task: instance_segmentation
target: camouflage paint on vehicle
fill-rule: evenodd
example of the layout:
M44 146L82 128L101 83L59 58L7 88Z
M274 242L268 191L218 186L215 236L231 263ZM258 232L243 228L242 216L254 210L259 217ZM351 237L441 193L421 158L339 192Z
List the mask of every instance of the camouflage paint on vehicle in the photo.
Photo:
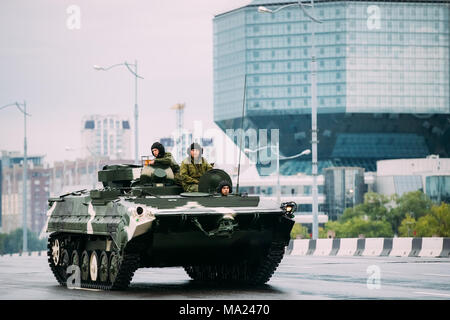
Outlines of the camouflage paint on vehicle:
M222 196L209 191L215 190L214 185L227 173L216 169L203 176L200 185L204 192L186 193L170 179L164 179L164 175L147 176L144 182L140 181L142 168L132 165L106 166L99 173L99 179L105 187L99 190L82 190L49 199L46 230L50 233L48 254L50 267L60 283L66 286L68 265L75 265L81 268L82 286L106 289L123 289L127 287L135 270L141 267L156 267L183 266L188 274L195 280L218 281L235 281L249 283L263 283L269 280L282 258L293 224L294 203L284 204L281 208L271 201L244 195ZM103 280L97 279L97 273Z

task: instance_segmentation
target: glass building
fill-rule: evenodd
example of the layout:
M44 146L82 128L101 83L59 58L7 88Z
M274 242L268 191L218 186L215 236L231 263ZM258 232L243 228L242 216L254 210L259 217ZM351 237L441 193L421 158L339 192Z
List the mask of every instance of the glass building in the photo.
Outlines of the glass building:
M430 198L433 202L439 205L442 203L440 202L450 203L450 174L445 176L430 176L426 177L426 193Z
M375 172L377 159L420 158L429 154L450 157L450 82L449 27L450 5L448 1L437 0L407 1L349 1L315 0L315 16L324 22L314 24L315 33L314 42L317 63L318 145L319 171L331 166L356 166ZM279 0L253 0L246 6L217 15L213 20L214 32L214 121L223 130L240 128L244 94L244 80L246 76L244 129L279 129L280 149L284 156L293 155L311 147L311 88L312 22L296 5L272 14L257 12L258 6L263 5L271 9L295 2ZM280 162L282 174L311 173L311 160L305 157Z
M341 216L345 209L364 202L364 193L367 191L364 183L364 169L355 167L334 167L332 168L328 168L324 170L326 203L326 210L330 220L336 220Z

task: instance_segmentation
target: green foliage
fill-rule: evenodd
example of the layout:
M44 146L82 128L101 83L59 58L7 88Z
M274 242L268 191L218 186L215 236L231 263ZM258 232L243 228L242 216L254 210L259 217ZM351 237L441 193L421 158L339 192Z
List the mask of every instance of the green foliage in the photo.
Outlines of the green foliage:
M433 206L431 209L431 213L423 216L418 219L416 227L417 231L417 236L424 237L438 236L439 237L450 237L450 204L443 203L439 206Z
M403 220L407 218L407 216L414 218L415 221L431 212L432 205L432 201L427 195L420 191L416 191L407 193L400 197L395 197L395 201L397 206L390 211L387 219L391 224L395 233L402 234L400 231L400 227ZM402 233L406 232L405 228Z
M416 220L409 214L407 214L405 219L403 219L398 229L399 233L398 233L400 237L410 237L414 236L414 232L416 229Z
M290 236L291 239L305 238L309 238L308 229L308 228L298 223L295 223L291 231Z
M391 225L386 221L374 221L369 219L365 219L360 217L355 217L344 222L337 221L333 221L329 222L325 225L325 231L331 230L335 232L337 238L352 238L360 236L358 235L363 235L366 237L392 237L393 233Z
M382 221L386 220L387 215L388 211L387 204L391 201L391 197L390 197L372 192L369 192L364 195L364 203L360 205L358 209L365 213L371 220L378 221Z
M8 234L0 234L0 254L8 254L21 252L23 248L23 229L17 229L12 232ZM31 251L41 251L46 249L47 239L38 239L37 235L29 230L27 230L28 250Z
M421 217L429 213L433 205L431 199L425 194L421 191L416 191L412 192L406 193L403 196L398 198L397 203L397 208L406 218L406 214L408 214L417 220Z

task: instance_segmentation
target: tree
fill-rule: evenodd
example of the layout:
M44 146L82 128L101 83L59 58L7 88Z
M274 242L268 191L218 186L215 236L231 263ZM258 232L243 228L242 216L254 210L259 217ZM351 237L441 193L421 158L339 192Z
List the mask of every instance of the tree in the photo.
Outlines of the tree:
M3 249L2 253L4 254L17 253L23 251L23 233L22 229L17 229L8 234L4 235L3 242ZM38 239L37 235L29 230L27 230L28 248L29 251L38 251L45 250L47 241L46 239L41 239L43 240Z
M423 237L429 237L433 236L444 237L450 237L450 204L443 203L439 206L433 206L430 213L418 219L416 229L417 227L417 235Z
M6 234L0 234L0 255L7 253L5 251L4 245L6 236Z
M369 219L365 219L360 217L355 217L344 222L337 221L333 221L326 223L325 228L325 233L332 229L336 234L336 238L348 238L357 237L362 234L366 237L393 237L393 232L391 226L387 221L373 221Z
M409 214L407 214L405 218L402 220L400 225L398 228L398 232L401 237L409 237L414 236L414 232L416 229L416 220Z
M304 238L309 238L308 229L308 228L299 223L295 223L291 231L290 236L291 239Z
M399 228L402 222L408 215L413 218L417 221L421 217L429 213L432 207L432 203L430 198L425 194L421 191L414 191L403 194L401 197L394 197L397 206L388 212L387 221L390 222L395 233L399 233L400 232Z
M365 203L361 204L360 210L364 211L367 216L374 221L382 221L386 220L388 212L387 204L392 200L390 197L372 192L369 192L364 195L364 202Z

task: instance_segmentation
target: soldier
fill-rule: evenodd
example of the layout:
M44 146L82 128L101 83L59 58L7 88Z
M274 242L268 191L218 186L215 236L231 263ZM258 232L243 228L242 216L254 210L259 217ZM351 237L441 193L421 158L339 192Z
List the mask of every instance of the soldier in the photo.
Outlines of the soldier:
M225 181L221 181L218 187L217 191L223 196L227 196L232 192L232 188L230 184L227 181L223 180Z
M199 180L202 175L213 168L201 155L203 151L202 147L197 143L192 143L189 151L190 155L182 161L181 166L180 172L181 180L183 188L186 192L198 192L198 186Z
M180 174L179 176L180 166L176 162L170 152L166 152L164 147L160 142L155 142L151 147L152 154L156 158L148 162L149 165L157 167L164 168L170 167L174 173L174 177L175 183L179 184L181 183Z

